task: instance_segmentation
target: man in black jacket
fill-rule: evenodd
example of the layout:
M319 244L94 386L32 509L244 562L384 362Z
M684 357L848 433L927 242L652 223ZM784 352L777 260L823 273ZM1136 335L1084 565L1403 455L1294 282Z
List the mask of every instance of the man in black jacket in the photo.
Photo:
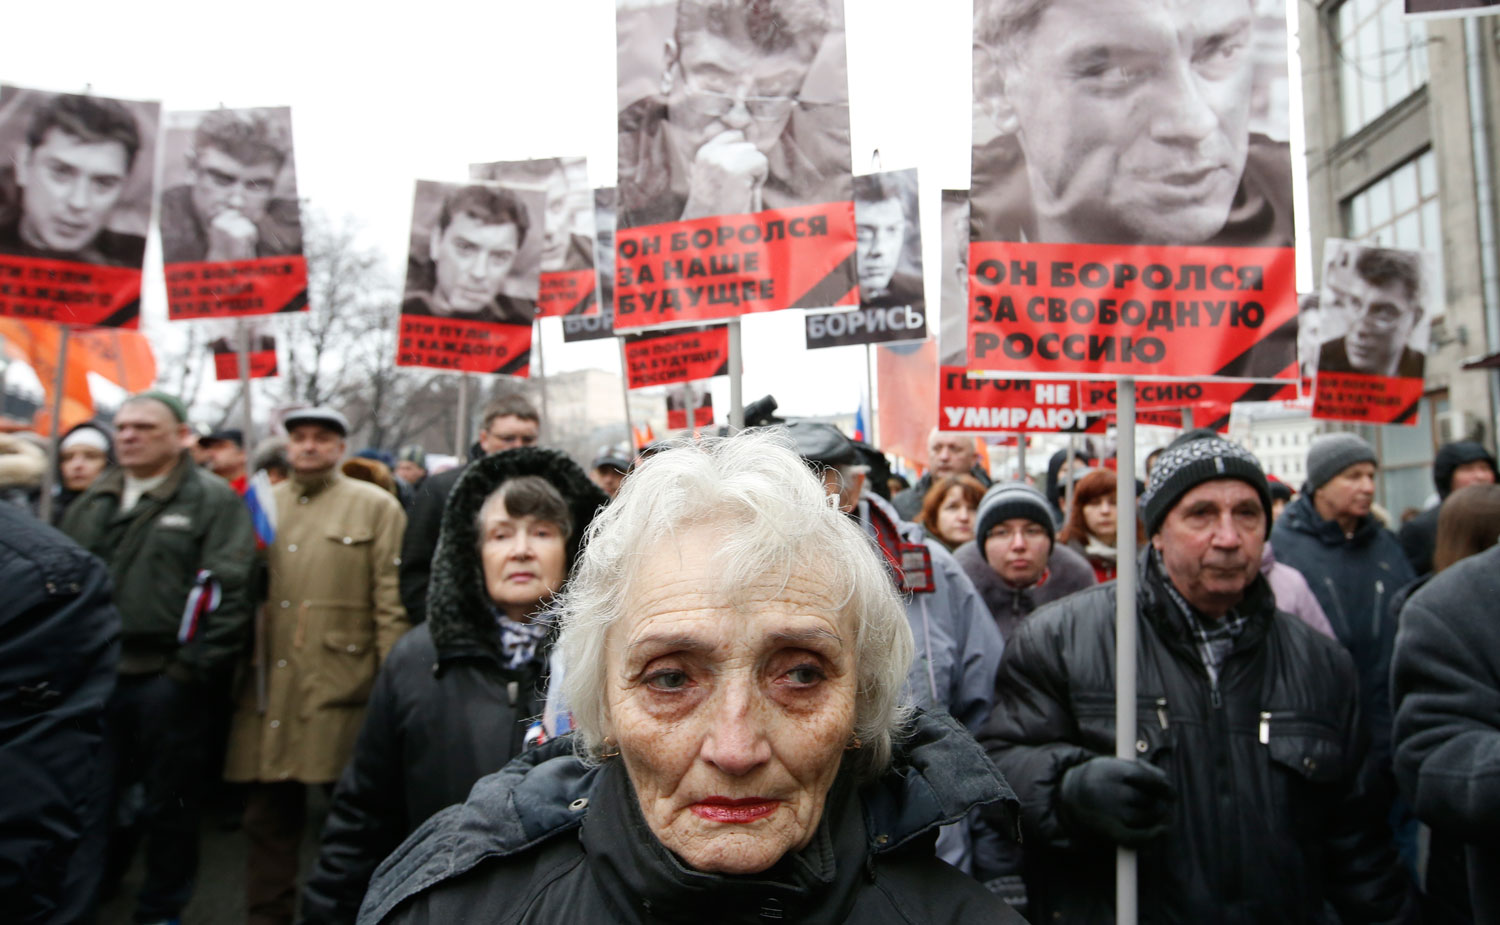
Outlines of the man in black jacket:
M104 796L109 775L97 758L104 741L104 713L114 683L119 652L120 619L110 601L110 581L105 565L63 535L11 506L0 507L0 651L0 908L6 921L16 923L69 923L88 920L101 867L107 827Z
M1417 576L1430 574L1437 538L1437 525L1442 501L1459 488L1475 484L1492 484L1496 482L1497 471L1495 458L1479 443L1471 440L1445 444L1437 450L1433 466L1433 477L1440 501L1402 526L1399 533L1400 543Z
M1269 490L1259 465L1245 449L1214 436L1177 444L1162 455L1141 505L1151 543L1140 564L1137 761L1114 759L1115 582L1098 586L1039 610L1022 623L1003 656L994 711L982 741L1021 800L1029 913L1034 921L1113 922L1113 862L1117 845L1139 850L1142 918L1168 922L1322 922L1329 902L1346 922L1407 922L1414 906L1382 815L1371 811L1358 786L1365 745L1358 717L1355 670L1346 652L1296 619L1277 611L1270 588L1258 569L1269 525Z
M1462 560L1427 582L1402 610L1392 675L1395 710L1395 773L1418 818L1433 827L1435 834L1465 843L1468 856L1468 896L1442 897L1472 904L1474 922L1495 922L1500 914L1500 774L1496 774L1500 742L1500 625L1491 617L1500 591L1500 546ZM1430 892L1436 875L1436 861L1427 874Z
M425 478L410 509L407 527L403 538L399 576L401 598L409 620L413 626L425 620L428 584L440 532L444 507L449 494L468 466L463 466ZM540 416L530 401L517 393L494 400L486 407L478 440L471 452L471 462L487 455L519 447L536 445L540 434Z

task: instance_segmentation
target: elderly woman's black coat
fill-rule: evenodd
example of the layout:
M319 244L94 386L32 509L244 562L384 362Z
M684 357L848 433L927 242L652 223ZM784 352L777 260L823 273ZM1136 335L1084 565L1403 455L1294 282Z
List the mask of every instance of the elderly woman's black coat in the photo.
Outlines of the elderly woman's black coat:
M434 816L380 867L361 910L360 922L423 925L454 922L521 923L793 922L804 923L1012 923L1021 917L977 883L933 856L936 827L963 818L974 805L1004 801L1015 807L1012 793L969 734L946 714L919 714L890 771L864 786L840 773L811 844L758 875L739 877L703 873L688 868L653 837L645 823L624 768L617 759L591 770L572 755L566 737L534 750L477 784L468 801Z
M475 781L501 768L522 751L527 725L543 711L543 668L537 664L518 670L505 669L494 618L481 575L475 519L483 500L504 481L522 475L541 475L568 500L574 525L567 561L574 562L584 528L608 498L563 453L537 448L521 448L489 456L470 465L446 501L439 551L435 557L427 620L399 640L378 675L354 754L334 793L317 862L304 891L302 913L306 923L353 923L369 880L380 861L429 816L466 798Z

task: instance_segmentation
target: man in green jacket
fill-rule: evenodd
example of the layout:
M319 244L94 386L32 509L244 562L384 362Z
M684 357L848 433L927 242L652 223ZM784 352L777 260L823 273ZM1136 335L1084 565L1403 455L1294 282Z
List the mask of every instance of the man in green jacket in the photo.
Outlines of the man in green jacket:
M146 878L136 902L135 921L177 920L192 893L198 858L198 802L205 775L204 733L211 683L229 670L245 644L251 612L248 582L254 555L254 533L246 507L227 482L196 466L184 447L189 436L183 404L169 394L149 392L127 399L115 417L118 464L68 508L61 529L108 565L122 626L120 679L106 711L108 754L113 770L115 796L141 781L145 792L138 825L150 841L146 853ZM128 867L134 839L116 831L104 880L107 890Z

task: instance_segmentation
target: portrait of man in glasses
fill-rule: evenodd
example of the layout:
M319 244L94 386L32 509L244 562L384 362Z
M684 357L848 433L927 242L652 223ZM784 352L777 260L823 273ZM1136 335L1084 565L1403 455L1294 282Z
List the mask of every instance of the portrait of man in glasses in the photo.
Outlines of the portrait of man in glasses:
M850 160L842 25L831 0L677 0L654 6L637 4L621 13L621 109L619 115L619 217L621 228L849 199ZM837 79L812 80L815 63ZM656 38L655 51L646 56L643 45ZM648 66L652 73L626 74Z
M273 108L171 114L168 148L182 147L179 176L183 182L168 188L162 197L160 219L164 263L236 261L301 254L302 234L291 164L290 109Z
M1345 328L1343 335L1323 343L1319 349L1318 372L1359 373L1388 377L1422 378L1424 370L1424 355L1411 343L1424 317L1423 257L1420 252L1354 245L1347 242L1329 242L1331 260L1326 264L1321 305L1325 326L1331 330Z

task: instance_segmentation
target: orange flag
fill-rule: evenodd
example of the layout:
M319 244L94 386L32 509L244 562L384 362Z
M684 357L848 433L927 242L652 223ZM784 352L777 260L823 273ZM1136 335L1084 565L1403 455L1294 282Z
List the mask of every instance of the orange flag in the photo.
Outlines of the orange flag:
M87 371L96 373L131 393L145 391L155 383L157 369L154 354L147 339L139 331L115 328L92 328L74 331L69 343L69 362L83 364Z
M51 410L54 405L58 358L61 346L62 327L53 324L4 318L0 320L0 336L4 339L6 353L32 367L44 390L44 408L34 417L33 426L38 433L51 433ZM56 430L60 433L75 425L88 421L94 416L94 408L87 380L85 363L72 361L72 341L70 337L70 356L64 379L62 414Z
M921 469L928 463L927 439L931 431L938 424L938 357L936 340L929 340L919 345L877 348L878 431L882 452L902 457Z

